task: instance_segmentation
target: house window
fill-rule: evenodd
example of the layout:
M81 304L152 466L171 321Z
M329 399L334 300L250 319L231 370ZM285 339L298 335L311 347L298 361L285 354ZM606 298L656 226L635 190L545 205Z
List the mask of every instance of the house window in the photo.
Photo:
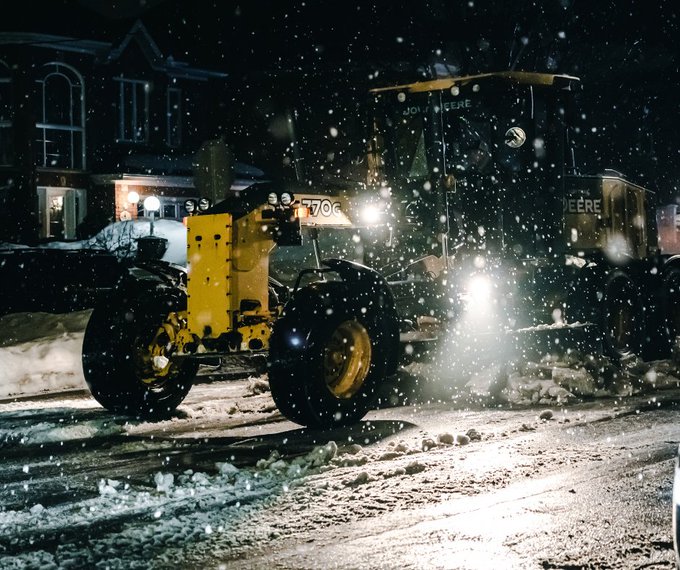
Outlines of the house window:
M40 107L38 114L36 145L36 164L43 167L65 169L77 169L81 170L85 168L85 132L84 128L85 108L82 76L73 68L61 63L49 63L44 66L44 75L38 81Z
M13 149L12 137L13 109L11 91L12 86L9 71L4 62L0 61L0 165L9 165L13 163L14 154Z
M178 218L178 205L170 203L171 204L164 204L162 208L162 218L171 218L175 219Z
M146 143L149 139L149 101L150 85L148 81L117 78L119 85L119 120L117 140L121 142Z
M171 197L165 196L158 196L161 204L159 211L154 212L154 218L159 219L170 219L181 220L183 217L188 215L184 209L183 204L185 200L184 198ZM137 215L139 219L143 217L150 218L151 216L151 212L145 209L143 204L144 200L147 196L140 196L140 200L137 205Z
M181 114L182 110L181 103L181 91L179 88L169 87L167 94L167 144L171 147L179 147L181 144L182 127L181 120Z

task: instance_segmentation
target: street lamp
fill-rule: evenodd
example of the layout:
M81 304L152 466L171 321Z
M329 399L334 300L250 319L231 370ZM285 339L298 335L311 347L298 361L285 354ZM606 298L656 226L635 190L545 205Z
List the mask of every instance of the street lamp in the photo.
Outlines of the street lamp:
M153 196L149 196L144 200L143 204L146 211L150 212L150 235L154 236L154 216L155 212L159 211L160 207L160 201L157 197Z

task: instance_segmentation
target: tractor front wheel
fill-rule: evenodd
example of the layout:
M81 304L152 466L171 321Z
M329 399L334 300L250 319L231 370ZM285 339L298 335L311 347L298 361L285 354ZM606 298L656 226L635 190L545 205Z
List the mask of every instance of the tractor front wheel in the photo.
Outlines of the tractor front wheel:
M664 300L665 326L665 337L670 349L669 354L677 354L680 350L680 267L672 267L667 273L664 278L664 291L663 296Z
M360 420L374 405L378 386L386 375L391 336L382 330L380 320L368 316L358 308L352 308L346 288L341 283L327 283L316 291L305 292L286 307L286 314L276 322L270 344L269 382L273 398L282 414L292 421L305 426L324 428L350 425Z

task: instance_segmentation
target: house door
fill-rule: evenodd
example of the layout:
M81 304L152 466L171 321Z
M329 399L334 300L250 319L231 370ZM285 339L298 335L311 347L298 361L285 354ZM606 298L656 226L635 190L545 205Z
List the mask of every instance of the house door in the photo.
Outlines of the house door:
M84 218L86 211L85 190L70 188L38 187L39 204L41 215L41 237L62 240L75 239L77 226Z

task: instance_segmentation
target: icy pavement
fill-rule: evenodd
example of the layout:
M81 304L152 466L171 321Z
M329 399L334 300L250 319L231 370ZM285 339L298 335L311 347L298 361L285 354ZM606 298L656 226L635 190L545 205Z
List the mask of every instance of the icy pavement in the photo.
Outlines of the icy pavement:
M72 382L79 372L81 335L88 313L68 316L4 317L13 333L0 345L6 393L29 388L39 396L9 398L0 403L0 568L170 568L179 559L209 559L211 544L218 544L222 558L298 532L303 534L309 512L319 528L348 522L342 506L350 505L368 521L377 513L392 513L462 492L474 494L479 486L503 486L515 476L530 473L521 447L508 448L505 439L528 437L559 426L581 426L589 417L578 412L580 403L616 399L618 405L598 414L603 418L626 416L625 402L649 394L648 408L656 405L655 393L677 388L680 376L676 361L642 362L632 357L619 369L605 359L576 353L533 361L504 362L475 371L469 378L448 378L424 364L410 365L398 382L385 386L380 407L357 426L334 432L310 432L283 420L271 399L265 375L240 381L196 384L173 418L151 424L109 414L83 391L44 394L46 373L54 374L55 386L79 388ZM539 458L542 470L552 457L559 465L565 461L559 445ZM471 460L480 444L494 449L484 453L483 467ZM459 479L453 486L442 467L454 462ZM582 453L567 460L573 463L597 456ZM442 423L441 411L456 413ZM317 504L321 496L335 506Z
M574 465L602 455L594 449L566 456L562 445L552 444L548 450L536 452L530 439L568 428L562 437L580 439L578 430L602 419L627 416L640 409L640 397L620 398L618 404L579 408L578 403L555 407L535 406L516 411L500 408L436 402L377 410L357 426L329 432L308 431L283 420L271 401L264 378L196 385L174 418L156 423L133 421L107 413L85 395L21 400L0 404L0 500L0 568L205 568L204 561L230 560L240 551L267 558L266 545L279 539L292 540L313 527L322 533L359 519L373 531L403 527L405 515L416 528L435 512L428 506L459 495L476 496L484 487L501 488L534 472L526 453L545 470L552 465ZM608 446L618 450L623 441L616 437ZM317 558L306 567L320 567ZM298 567L295 556L287 567ZM267 561L255 567L272 567ZM338 567L354 567L350 561ZM636 401L629 410L624 403Z

